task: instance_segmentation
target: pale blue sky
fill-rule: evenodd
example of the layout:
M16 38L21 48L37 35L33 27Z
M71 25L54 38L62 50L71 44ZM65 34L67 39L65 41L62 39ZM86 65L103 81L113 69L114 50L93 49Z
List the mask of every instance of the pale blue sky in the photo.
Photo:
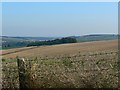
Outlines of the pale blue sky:
M3 35L12 36L45 36L43 37L50 36L72 36L76 35L76 36L80 35L91 34L117 34L118 32L118 3L116 2L91 2L74 2L76 3L70 2L71 3L65 2L67 3L63 2L59 3L60 2L45 2L47 3L40 2L36 3L38 2L15 2L17 3L12 2L8 2L6 3L2 3L2 33Z

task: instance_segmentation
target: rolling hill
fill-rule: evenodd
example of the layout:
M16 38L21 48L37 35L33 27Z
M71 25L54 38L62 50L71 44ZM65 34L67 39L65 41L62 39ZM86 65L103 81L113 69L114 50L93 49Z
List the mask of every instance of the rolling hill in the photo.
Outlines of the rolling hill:
M105 40L103 41L86 42L79 43L67 44L61 44L57 45L45 46L33 46L31 47L17 48L5 50L2 51L2 54L4 58L9 57L9 58L12 57L21 56L19 57L23 56L21 57L39 56L52 56L61 55L68 54L72 54L80 52L90 52L103 51L107 51L118 50L118 40Z
M2 40L2 45L3 49L6 49L20 47L24 47L31 42L40 41L48 40L52 40L56 38L57 37L17 37L5 36L1 36Z
M84 35L84 36L75 36L75 38L77 39L78 42L88 42L88 41L113 40L113 39L118 39L118 35L115 35L115 34L91 34L91 35ZM74 37L74 36L73 37Z
M37 41L40 41L53 40L60 38L63 38L61 37L15 37L5 36L1 36L0 38L2 38L2 42L1 45L2 43L2 48L0 49L8 49L13 48L24 47L28 45L29 43ZM94 41L107 40L111 40L118 39L118 35L112 34L92 34L94 35L90 35L78 36L67 36L70 37L74 38L78 41L76 42L87 42Z

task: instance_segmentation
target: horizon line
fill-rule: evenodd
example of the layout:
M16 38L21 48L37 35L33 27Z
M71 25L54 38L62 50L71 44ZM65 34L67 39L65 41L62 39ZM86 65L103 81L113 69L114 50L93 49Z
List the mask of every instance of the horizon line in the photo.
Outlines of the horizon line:
M54 37L52 38L57 37L66 37L79 36L83 36L96 35L120 35L119 33L115 34L116 33L111 34L113 33L109 34L110 33L106 34L107 33L103 34L88 34L78 35L74 35L62 36L17 36L5 35L0 35L0 37L6 37L4 36L9 37Z

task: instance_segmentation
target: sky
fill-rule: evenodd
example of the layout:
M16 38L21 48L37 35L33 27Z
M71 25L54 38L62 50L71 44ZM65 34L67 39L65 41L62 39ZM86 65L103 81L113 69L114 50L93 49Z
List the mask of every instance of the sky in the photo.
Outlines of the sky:
M71 36L76 36L92 34L117 34L118 32L118 3L116 2L3 2L2 5L2 35L7 36L23 36L48 37Z

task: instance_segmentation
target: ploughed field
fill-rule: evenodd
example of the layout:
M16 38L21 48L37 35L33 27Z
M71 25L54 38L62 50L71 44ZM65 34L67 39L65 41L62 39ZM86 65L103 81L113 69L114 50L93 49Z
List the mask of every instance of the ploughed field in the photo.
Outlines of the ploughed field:
M67 44L55 45L47 46L31 47L17 48L13 49L5 50L2 52L2 56L3 76L3 88L11 87L14 88L18 88L19 86L19 77L18 73L17 60L16 56L18 56L18 58L24 58L26 66L26 72L29 77L28 80L30 83L30 88L66 88L64 87L71 88L117 88L118 86L118 40L109 40L105 41L101 41L89 42L79 43Z

